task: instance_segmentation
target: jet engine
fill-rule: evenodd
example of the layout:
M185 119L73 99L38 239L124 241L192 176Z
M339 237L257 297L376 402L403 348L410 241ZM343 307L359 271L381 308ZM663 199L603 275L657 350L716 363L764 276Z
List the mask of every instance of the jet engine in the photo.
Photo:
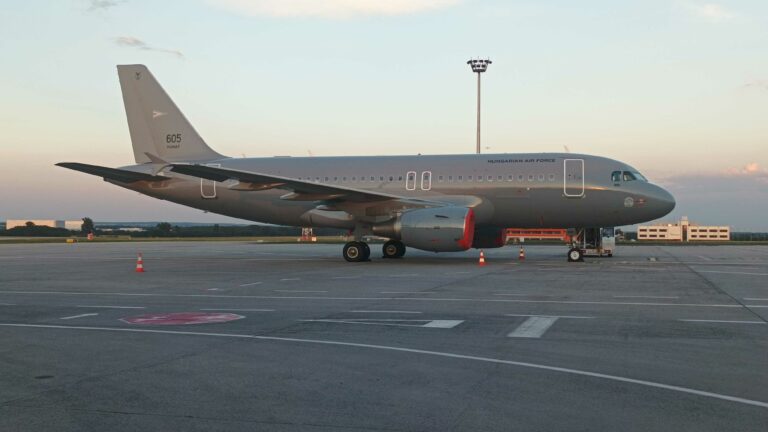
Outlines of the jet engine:
M498 248L503 247L506 241L504 228L482 226L476 228L472 244L472 248L479 249Z
M475 228L473 209L464 207L441 207L413 210L403 213L390 221L375 225L371 228L374 234L401 241L405 245L418 249L437 252L447 252L467 250L472 246Z

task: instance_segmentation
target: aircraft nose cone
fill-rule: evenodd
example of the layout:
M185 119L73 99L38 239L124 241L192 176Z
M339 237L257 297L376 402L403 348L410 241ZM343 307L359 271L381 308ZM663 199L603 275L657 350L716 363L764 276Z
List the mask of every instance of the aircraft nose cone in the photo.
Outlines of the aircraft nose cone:
M662 217L670 213L676 206L676 202L673 196L669 192L662 188L657 186L657 189L653 195L654 208L658 213L658 217Z

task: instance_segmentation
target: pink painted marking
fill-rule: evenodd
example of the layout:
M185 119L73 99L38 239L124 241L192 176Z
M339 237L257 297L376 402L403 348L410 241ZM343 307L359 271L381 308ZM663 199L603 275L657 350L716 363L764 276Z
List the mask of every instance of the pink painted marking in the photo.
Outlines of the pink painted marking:
M214 313L192 312L180 312L182 313L148 314L131 317L124 317L119 320L130 324L143 325L182 325L201 324L220 323L232 321L244 318L244 316L230 313Z

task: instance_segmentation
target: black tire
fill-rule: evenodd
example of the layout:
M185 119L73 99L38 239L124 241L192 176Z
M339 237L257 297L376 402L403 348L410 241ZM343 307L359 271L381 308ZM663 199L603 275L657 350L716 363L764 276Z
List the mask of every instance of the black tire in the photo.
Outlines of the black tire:
M567 257L569 262L582 262L583 260L583 254L580 248L573 248L568 251Z
M400 252L400 247L398 247L398 241L392 240L388 240L390 241L385 242L382 248L383 258L387 259L392 258L397 258L399 257L398 253Z
M343 256L346 261L351 262L359 262L365 260L365 252L367 245L361 242L356 242L354 241L346 243L343 249Z
M402 242L395 240L389 240L384 244L382 248L383 258L399 258L403 257L406 251L406 247Z
M368 244L364 242L359 242L363 250L363 257L361 261L369 261L371 252Z

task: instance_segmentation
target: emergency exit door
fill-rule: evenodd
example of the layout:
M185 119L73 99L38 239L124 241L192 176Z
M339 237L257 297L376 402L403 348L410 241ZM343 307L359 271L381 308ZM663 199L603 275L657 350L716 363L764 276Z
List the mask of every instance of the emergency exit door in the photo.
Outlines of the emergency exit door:
M564 159L564 171L563 180L564 196L573 198L574 197L582 197L584 194L585 185L584 174L584 159Z
M216 181L201 178L200 181L201 197L205 199L216 199ZM206 164L206 166L220 168L222 164Z

